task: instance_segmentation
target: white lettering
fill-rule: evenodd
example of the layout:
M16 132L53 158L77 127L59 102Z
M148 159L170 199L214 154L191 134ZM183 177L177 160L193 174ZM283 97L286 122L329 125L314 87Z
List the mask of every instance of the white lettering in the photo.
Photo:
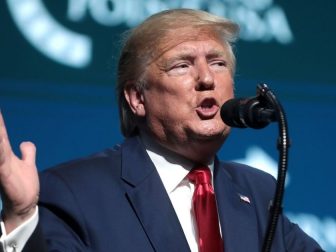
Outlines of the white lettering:
M121 1L115 0L69 0L67 14L70 20L77 22L84 19L85 15L89 13L96 22L102 25L109 26L114 26L122 24L132 27L138 24L150 15L166 9L179 8L205 9L214 14L232 19L239 23L241 27L241 31L240 35L241 39L248 41L259 41L268 42L272 40L282 44L287 44L293 41L293 35L289 26L285 13L279 6L275 6L272 0L214 0L210 1L200 0L190 0L186 1L180 0L165 1L161 0L149 0L145 1L133 0L125 0Z
M265 38L267 32L265 28L265 24L261 17L254 11L243 6L240 6L236 8L234 12L230 12L235 16L236 23L237 21L240 25L241 29L240 37L244 40L248 41L252 41L261 40L264 36Z
M287 44L293 41L293 35L289 27L285 14L281 8L277 6L272 6L267 12L265 18L266 16L266 21L269 26L269 29L268 29L277 41L284 44Z
M251 9L257 11L262 11L266 9L272 5L273 1L274 0L240 0L242 4Z
M122 23L124 17L125 7L125 1L111 0L91 0L89 3L90 11L92 15L93 18L100 24L108 26L114 26L118 25Z
M68 1L67 16L68 18L73 21L80 21L85 17L88 6L90 0L70 0Z
M203 9L220 16L226 17L235 21L240 24L241 28L240 36L242 40L249 41L258 41L265 42L274 41L283 44L287 44L293 41L293 36L287 18L283 9L278 6L274 5L272 0L213 0L209 1L203 0L174 0L168 1L155 0L68 0L67 13L69 20L76 22L82 22L89 14L99 25L108 26L126 25L133 28L147 17L162 10L174 8L184 8ZM42 0L7 0L10 12L15 22L22 33L26 38L35 48L54 60L63 64L75 67L83 67L89 64L92 56L91 39L83 34L79 34L72 31L63 26L54 19L43 5Z

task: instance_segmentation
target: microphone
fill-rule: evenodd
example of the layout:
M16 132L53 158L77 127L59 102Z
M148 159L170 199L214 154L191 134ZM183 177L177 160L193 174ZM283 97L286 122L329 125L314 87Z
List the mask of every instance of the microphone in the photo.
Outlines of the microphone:
M266 105L261 96L246 98L237 98L231 99L227 101L222 105L220 113L221 117L225 124L232 127L242 128L246 128L248 127L256 129L260 129L266 127L270 123L276 121L275 110Z
M279 130L277 145L280 157L278 164L278 175L276 187L266 231L262 249L263 252L268 252L271 250L272 244L280 214L282 210L282 202L285 188L284 188L287 169L289 141L286 115L280 103L276 97L266 84L259 84L257 87L257 96L250 98L242 98L230 99L223 104L220 110L221 117L225 124L232 127L245 128L249 127L259 129L266 127L270 122L277 121Z

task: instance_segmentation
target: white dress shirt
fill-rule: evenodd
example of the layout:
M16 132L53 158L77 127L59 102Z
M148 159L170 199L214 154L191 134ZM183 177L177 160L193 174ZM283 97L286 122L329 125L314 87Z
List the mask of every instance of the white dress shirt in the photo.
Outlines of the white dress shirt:
M2 235L0 239L0 245L1 251L8 252L21 252L24 246L34 231L38 223L38 207L36 207L35 213L27 220L22 224L15 229L9 234L7 235L5 228L4 222L2 220L1 223L1 227Z

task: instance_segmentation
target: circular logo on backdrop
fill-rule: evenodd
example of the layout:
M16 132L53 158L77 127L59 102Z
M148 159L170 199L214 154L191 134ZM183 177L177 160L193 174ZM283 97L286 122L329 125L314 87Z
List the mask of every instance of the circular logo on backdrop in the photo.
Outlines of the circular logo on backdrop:
M7 0L10 12L14 20L20 31L31 45L47 57L57 62L68 66L80 68L84 67L90 63L92 52L92 44L91 40L88 36L74 32L63 26L55 20L51 14L47 10L41 0Z

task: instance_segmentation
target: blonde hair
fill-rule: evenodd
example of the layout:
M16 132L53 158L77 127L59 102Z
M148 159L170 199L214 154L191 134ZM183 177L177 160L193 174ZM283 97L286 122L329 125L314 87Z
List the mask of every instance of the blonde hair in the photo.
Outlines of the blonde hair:
M120 55L118 67L118 72L117 91L119 107L119 113L121 125L121 130L124 136L128 137L137 134L137 122L135 116L131 110L125 98L124 93L125 88L131 85L141 92L145 88L146 82L145 77L146 66L162 53L170 48L164 48L164 46L174 35L173 33L178 29L188 29L201 32L205 31L220 38L227 47L229 55L229 68L233 77L235 70L235 58L231 44L235 41L238 30L238 25L230 20L216 16L201 10L183 9L174 9L160 12L151 16L134 29L129 32ZM186 38L189 35L185 34Z

